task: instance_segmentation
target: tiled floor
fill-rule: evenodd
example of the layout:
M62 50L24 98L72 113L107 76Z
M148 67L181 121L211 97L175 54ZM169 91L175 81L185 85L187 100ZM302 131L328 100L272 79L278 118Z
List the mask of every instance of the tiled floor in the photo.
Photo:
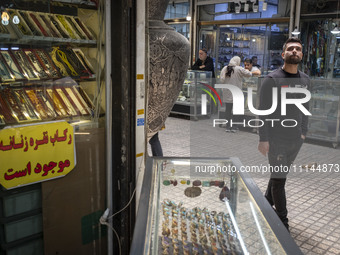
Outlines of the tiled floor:
M303 173L289 174L286 186L291 235L301 249L304 254L325 254L329 255L340 254L340 172L335 172L319 173L308 171L304 169ZM223 128L212 127L212 118L193 121L184 118L168 117L166 124L166 129L158 133L163 147L164 156L190 157L238 157L244 166L267 165L267 159L257 151L258 135L249 131L244 130L237 133L226 133ZM295 162L296 166L313 163L324 164L340 164L340 146L335 149L329 144L323 144L313 141L307 141L303 146ZM265 191L269 175L250 173L261 190Z

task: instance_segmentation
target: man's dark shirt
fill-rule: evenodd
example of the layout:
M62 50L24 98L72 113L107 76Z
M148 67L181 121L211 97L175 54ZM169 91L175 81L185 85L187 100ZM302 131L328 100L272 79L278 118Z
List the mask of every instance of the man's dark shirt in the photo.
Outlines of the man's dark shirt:
M306 88L310 91L310 81L308 76L300 71L296 74L291 74L286 72L281 68L270 73L263 81L260 91L260 101L259 110L265 110L270 109L272 105L272 88L277 86L278 102L276 110L272 114L268 115L260 116L260 119L263 120L264 124L259 130L260 141L268 141L276 138L288 140L300 139L301 135L306 135L308 128L308 118L296 105L290 104L286 104L286 115L281 115L281 88L285 87ZM284 127L281 123L281 121L287 119L294 119L297 123L297 127ZM303 98L306 96L302 93L287 93L286 98ZM283 123L289 126L293 126L295 122L289 121ZM266 121L266 119L279 119L279 121L275 121L272 128L272 121ZM309 102L302 104L309 111Z
M213 60L212 58L208 56L203 64L202 60L198 59L192 67L191 69L193 70L210 71L212 72L212 78L215 78L214 67ZM205 67L201 69L199 67L203 65L205 65Z

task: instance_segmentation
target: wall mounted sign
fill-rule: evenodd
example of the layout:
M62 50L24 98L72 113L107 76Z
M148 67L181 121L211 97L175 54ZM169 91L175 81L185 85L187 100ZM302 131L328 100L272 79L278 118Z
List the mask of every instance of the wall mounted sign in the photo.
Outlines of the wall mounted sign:
M65 121L57 121L40 124L34 124L9 127L0 130L0 184L7 189L35 183L61 177L66 175L75 168L76 162L74 136L74 131L72 126Z

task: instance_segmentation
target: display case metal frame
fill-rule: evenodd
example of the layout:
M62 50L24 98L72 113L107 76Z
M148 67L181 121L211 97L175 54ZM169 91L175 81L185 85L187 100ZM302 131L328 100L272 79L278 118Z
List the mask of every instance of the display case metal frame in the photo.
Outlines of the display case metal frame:
M170 113L193 117L194 120L197 120L199 116L206 116L210 117L212 110L211 96L207 95L207 114L205 115L202 114L201 107L202 107L200 95L204 93L202 89L210 90L209 88L205 87L204 83L212 87L212 72L208 71L204 71L188 70L186 78L179 96L174 105ZM181 101L181 98L185 98L191 101Z
M334 80L320 79L311 80L311 99L309 103L310 107L310 111L312 115L309 118L307 138L324 141L327 142L331 142L334 148L337 147L340 140L339 134L340 122L340 81Z
M154 196L155 192L159 189L159 185L160 171L153 165L168 160L182 160L190 162L192 160L216 160L231 161L239 171L242 165L238 158L185 158L156 157L147 159L143 182L142 190L140 198L144 203L139 203L139 206L132 245L129 253L134 255L141 254L152 254L151 249L152 248L151 237L153 229L153 224L157 224L157 220L154 220L158 213L154 208L159 201ZM235 174L236 182L230 183L230 189L231 195L229 204L231 205L232 211L236 210L236 199L237 181L242 182L247 191L248 196L252 199L260 213L260 217L265 220L266 225L270 228L282 251L282 254L293 254L298 255L302 253L272 208L266 200L250 175L245 172L237 171ZM270 251L266 254L271 254Z

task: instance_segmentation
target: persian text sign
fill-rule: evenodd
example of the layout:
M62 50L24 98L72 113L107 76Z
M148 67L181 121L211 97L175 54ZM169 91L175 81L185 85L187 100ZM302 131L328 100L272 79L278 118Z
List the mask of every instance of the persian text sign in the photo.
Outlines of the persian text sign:
M29 125L17 127L7 128L0 130L0 183L7 189L30 184L64 176L70 172L76 165L73 127L63 120L59 122L52 122L43 124Z

